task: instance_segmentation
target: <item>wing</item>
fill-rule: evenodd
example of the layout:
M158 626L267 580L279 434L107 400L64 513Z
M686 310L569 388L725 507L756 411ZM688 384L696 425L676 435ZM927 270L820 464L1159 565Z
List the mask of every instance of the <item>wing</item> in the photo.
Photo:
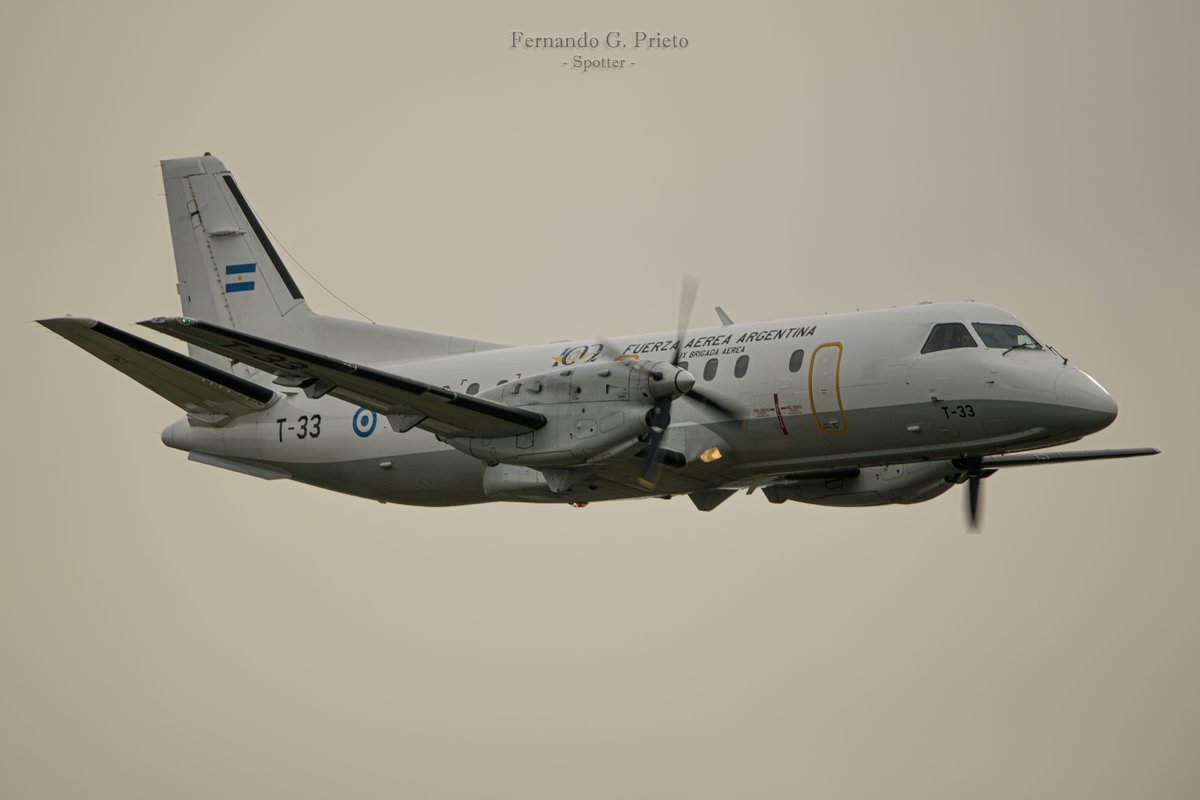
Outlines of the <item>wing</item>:
M1132 448L1128 449L1092 450L1058 452L1033 452L981 457L979 466L986 469L1053 463L1124 458L1154 455L1161 453L1157 448Z
M93 319L66 317L40 320L40 324L80 347L187 412L192 418L208 424L219 425L234 417L263 410L278 398L275 391Z
M141 324L276 376L278 384L302 388L312 398L327 394L386 415L394 428L402 432L418 426L445 437L496 437L526 433L544 427L547 418L538 413L501 404L368 367L351 363L191 318L154 318Z

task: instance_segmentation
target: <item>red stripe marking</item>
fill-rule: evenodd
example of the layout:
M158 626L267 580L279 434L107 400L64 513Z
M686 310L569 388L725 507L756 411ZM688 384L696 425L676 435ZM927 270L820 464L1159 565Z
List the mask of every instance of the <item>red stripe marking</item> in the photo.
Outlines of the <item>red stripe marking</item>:
M778 422L784 436L789 435L784 422L779 401L778 393L773 394L774 400L774 405Z

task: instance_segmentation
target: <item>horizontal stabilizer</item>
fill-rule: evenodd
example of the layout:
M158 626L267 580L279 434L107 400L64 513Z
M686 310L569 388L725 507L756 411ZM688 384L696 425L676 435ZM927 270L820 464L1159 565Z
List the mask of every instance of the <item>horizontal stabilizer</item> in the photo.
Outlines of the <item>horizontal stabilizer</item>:
M198 320L178 317L153 319L140 324L276 376L279 384L301 388L314 398L326 394L389 416L397 430L403 431L415 426L446 437L474 436L493 437L522 434L542 428L547 422L543 415L352 363Z
M272 390L167 348L132 335L99 321L85 318L66 317L38 321L42 325L75 344L187 412L195 420L209 424L220 424L233 417L262 410L273 403L278 395Z

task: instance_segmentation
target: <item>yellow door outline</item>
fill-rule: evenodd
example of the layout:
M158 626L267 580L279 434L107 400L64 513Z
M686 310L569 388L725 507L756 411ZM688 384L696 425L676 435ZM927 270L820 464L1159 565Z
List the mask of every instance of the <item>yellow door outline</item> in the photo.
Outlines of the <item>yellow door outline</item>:
M842 435L848 432L848 421L845 414L840 393L840 368L844 349L841 342L829 342L820 345L811 353L809 363L809 388L810 406L814 421L820 431L827 435ZM823 425L819 414L816 408L813 381L813 374L818 354L822 349L835 346L838 350L837 362L835 370L835 390L841 423L839 428L835 430L829 430Z

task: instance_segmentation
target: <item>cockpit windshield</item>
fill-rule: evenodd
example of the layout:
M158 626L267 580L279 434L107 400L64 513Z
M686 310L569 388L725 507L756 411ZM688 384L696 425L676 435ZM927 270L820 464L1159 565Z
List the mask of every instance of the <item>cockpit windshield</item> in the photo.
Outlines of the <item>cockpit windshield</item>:
M973 327L986 347L1007 349L1022 348L1034 350L1044 349L1030 334L1018 325L1004 324L973 323Z
M922 354L957 348L973 348L978 346L963 323L942 323L934 326L921 350Z

